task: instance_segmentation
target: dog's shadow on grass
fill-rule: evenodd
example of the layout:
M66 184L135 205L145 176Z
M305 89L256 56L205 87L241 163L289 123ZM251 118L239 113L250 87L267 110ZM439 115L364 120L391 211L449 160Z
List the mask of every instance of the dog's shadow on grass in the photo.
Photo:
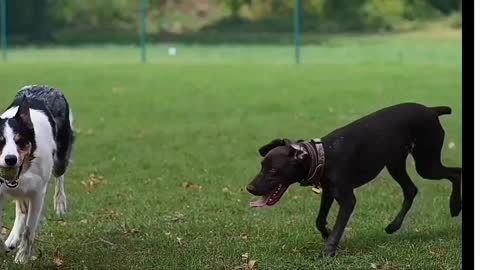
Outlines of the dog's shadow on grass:
M387 248L407 242L413 244L417 243L422 244L429 242L440 240L444 240L461 239L462 232L460 227L453 230L449 227L448 227L433 231L423 231L401 230L393 234L388 234L383 230L367 233L359 233L354 236L343 238L340 244L340 254L348 256L359 256L371 253L381 253ZM326 242L319 234L318 237L318 241L308 242L301 248L300 253L305 256L312 256L313 253L316 259L323 256L323 252Z

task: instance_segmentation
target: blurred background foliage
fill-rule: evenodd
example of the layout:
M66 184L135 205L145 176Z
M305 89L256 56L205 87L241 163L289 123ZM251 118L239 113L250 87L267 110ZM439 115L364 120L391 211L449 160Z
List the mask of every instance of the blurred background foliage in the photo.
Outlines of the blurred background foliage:
M289 41L293 26L292 18L296 0L148 0L148 26L149 40L156 42L170 42L174 41L206 43L231 42L260 42L265 41L274 42ZM14 44L54 44L115 43L137 43L141 18L141 0L24 0L20 1L8 0L8 30ZM461 15L461 0L304 0L303 30L307 33L322 34L343 33L390 32L414 30L436 21L442 21L454 28L460 28L462 24Z

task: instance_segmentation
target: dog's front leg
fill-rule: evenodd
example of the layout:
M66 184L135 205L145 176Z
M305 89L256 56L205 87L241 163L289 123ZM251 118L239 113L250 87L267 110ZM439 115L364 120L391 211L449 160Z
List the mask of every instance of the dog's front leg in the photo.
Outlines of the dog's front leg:
M16 212L14 224L12 229L5 243L6 246L9 252L16 250L19 244L25 227L26 217L28 209L28 201L18 199L14 202L16 202Z
M3 226L4 211L5 203L5 197L4 193L0 191L0 230L2 230ZM4 241L0 235L0 256L3 256L7 251Z
M320 232L323 238L323 239L327 240L329 236L331 231L326 227L327 225L327 220L328 214L334 199L332 195L329 190L323 190L320 209L316 221L316 226L317 228Z
M15 262L22 264L28 263L31 258L33 248L34 240L37 234L37 230L42 213L45 196L46 192L46 187L40 192L35 193L30 200L29 204L27 217L25 229L24 229L15 259Z
M339 205L339 212L334 227L327 240L324 255L330 257L336 256L337 252L338 244L343 234L345 228L354 209L356 203L356 199L353 190L348 190L336 191L334 195Z

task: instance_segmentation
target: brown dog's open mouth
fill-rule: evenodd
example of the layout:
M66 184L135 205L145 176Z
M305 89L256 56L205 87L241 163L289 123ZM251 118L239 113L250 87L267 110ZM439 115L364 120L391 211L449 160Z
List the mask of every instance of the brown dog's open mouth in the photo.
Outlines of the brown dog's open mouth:
M250 203L250 206L253 207L257 208L268 207L272 206L278 203L288 189L289 185L278 184L268 195L262 196L262 198L256 201Z

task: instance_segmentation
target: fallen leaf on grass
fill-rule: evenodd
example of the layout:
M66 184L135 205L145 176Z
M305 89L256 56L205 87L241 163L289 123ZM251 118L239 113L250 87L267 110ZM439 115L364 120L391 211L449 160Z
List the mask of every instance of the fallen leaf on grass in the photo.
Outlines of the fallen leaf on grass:
M115 220L121 216L123 215L118 211L114 209L109 209L111 210L105 209L105 212L101 214L104 218L111 221Z
M390 265L389 262L384 263L386 264L379 264L371 263L370 266L372 269L385 270L395 270L404 269L404 268L397 266L394 265Z
M225 194L231 195L235 195L228 187L224 187L223 189L222 187L222 192Z
M175 212L174 215L170 216L169 215L165 216L165 220L168 221L178 223L178 222L182 222L185 218L184 214L183 214L179 212Z
M64 257L61 253L59 248L56 248L54 252L54 256L53 261L56 266L60 267L65 265L65 262Z
M62 220L58 221L58 224L61 226L65 226L68 224L66 223L68 222Z
M129 201L131 198L131 194L130 194L127 192L118 192L116 195L118 199L121 199L125 201Z
M146 137L150 137L152 134L153 133L151 129L146 128L144 129L143 129L135 135L135 138L140 139L142 139Z
M256 260L250 260L247 265L248 269L249 270L257 270L258 268L258 261Z
M10 233L11 229L8 228L4 226L2 226L0 233L0 237L5 240L8 236Z
M233 268L236 270L258 270L258 264L259 264L257 260L253 260L249 259L249 254L247 253L245 253L241 255L242 261L243 263L240 265Z
M96 187L103 183L104 183L104 177L99 175L91 174L88 181L82 181L81 184L85 186L87 189L91 189Z
M249 256L249 253L245 253L241 255L242 261L244 261L248 260Z
M183 188L188 189L196 189L198 190L203 189L203 186L189 182L184 182L182 185Z
M123 224L121 225L124 232L124 233L128 234L126 233L136 234L140 233L140 230L134 228L130 228L130 227L127 223L123 222L125 223L121 223Z

